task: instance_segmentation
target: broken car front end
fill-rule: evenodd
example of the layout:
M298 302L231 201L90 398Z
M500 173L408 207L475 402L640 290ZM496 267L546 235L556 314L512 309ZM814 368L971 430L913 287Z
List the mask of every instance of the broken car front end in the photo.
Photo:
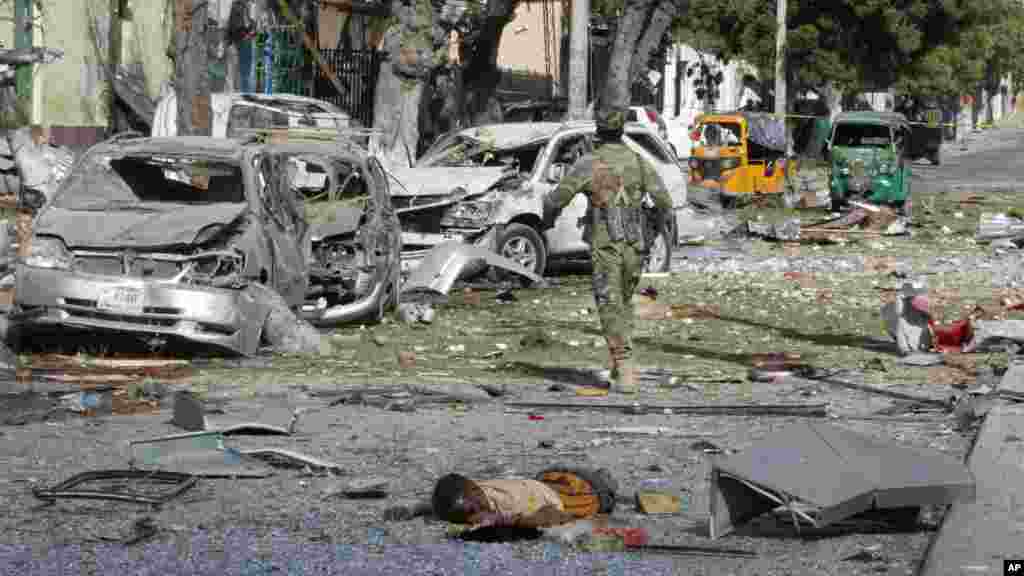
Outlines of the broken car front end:
M53 201L40 212L27 253L19 261L16 274L15 305L24 332L56 330L61 337L71 331L127 333L151 344L180 339L235 353L250 354L257 352L267 307L243 290L247 283L258 280L270 260L246 199L243 171L238 157L222 149L210 157L165 154L159 146L126 154L112 145L83 160L62 184Z
M149 338L156 336L179 338L243 354L251 354L257 351L266 308L241 289L245 258L241 252L230 250L198 250L175 253L126 250L69 249L59 236L37 235L32 240L28 254L19 265L16 274L16 302L27 325L37 328L47 327L132 333Z

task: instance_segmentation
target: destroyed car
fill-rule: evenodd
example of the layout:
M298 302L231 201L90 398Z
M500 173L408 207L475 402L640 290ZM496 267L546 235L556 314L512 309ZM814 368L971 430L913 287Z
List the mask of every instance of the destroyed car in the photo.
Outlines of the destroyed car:
M23 333L51 329L130 334L148 342L188 341L221 350L248 355L257 352L274 302L257 285L270 289L290 308L317 324L329 324L381 315L388 303L396 303L399 235L397 219L391 211L385 176L379 164L354 148L325 144L263 144L202 137L157 138L121 137L98 144L85 154L38 215L29 248L17 267L15 305ZM296 181L298 161L304 162L309 173L323 172L320 182Z
M830 197L833 211L841 210L852 199L864 199L873 204L893 206L902 214L909 214L911 170L907 153L911 132L908 122L902 114L887 112L860 111L843 113L836 117L831 136L827 143L830 168Z
M348 128L352 122L350 116L332 103L308 97L288 94L213 93L210 100L211 122L211 136L222 138L232 138L246 135L247 131L255 129L288 128L324 128L341 129ZM157 103L151 135L155 137L177 136L177 98L172 90Z
M577 159L590 150L595 129L593 122L568 123L505 123L466 129L441 138L413 167L392 170L392 194L403 228L403 268L414 266L431 247L452 240L483 246L542 275L551 259L589 256L589 247L583 239L583 222L588 200L579 194L549 230L541 229L542 201ZM649 128L636 124L626 124L624 142L654 166L667 187L678 211L686 205L686 185L682 170L669 148ZM676 237L675 219L657 235L646 269L650 271L667 271Z

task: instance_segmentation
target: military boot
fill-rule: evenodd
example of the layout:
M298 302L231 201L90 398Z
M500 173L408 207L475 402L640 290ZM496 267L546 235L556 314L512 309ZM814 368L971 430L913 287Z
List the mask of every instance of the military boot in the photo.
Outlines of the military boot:
M635 381L635 376L630 352L626 347L621 339L616 338L614 339L610 338L612 351L611 355L614 366L611 387L612 392L627 394L634 394L638 392L638 388Z

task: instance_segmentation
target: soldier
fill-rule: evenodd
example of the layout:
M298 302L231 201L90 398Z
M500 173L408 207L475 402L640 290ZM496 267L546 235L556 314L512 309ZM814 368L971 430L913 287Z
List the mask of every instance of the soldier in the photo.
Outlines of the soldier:
M633 373L631 336L634 322L632 299L652 238L645 238L648 232L665 230L672 203L664 184L653 168L622 142L625 110L620 108L602 109L597 114L597 139L595 151L580 158L544 201L544 226L550 229L560 213L578 193L587 194L589 202L583 237L591 247L593 292L610 355L612 370L612 390L621 393L636 393L637 389ZM647 214L644 203L653 203L653 214ZM644 219L653 218L653 223Z

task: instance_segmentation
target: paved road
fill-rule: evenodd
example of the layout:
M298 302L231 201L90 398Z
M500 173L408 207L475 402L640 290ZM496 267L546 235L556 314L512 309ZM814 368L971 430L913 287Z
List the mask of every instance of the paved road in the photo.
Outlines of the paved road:
M946 146L943 151L943 164L937 167L932 166L926 161L917 162L913 167L913 184L915 191L930 193L949 191L1024 191L1024 155L1019 154L1024 147L1024 129L1004 128L986 131L969 137L968 148L965 152L958 143Z

